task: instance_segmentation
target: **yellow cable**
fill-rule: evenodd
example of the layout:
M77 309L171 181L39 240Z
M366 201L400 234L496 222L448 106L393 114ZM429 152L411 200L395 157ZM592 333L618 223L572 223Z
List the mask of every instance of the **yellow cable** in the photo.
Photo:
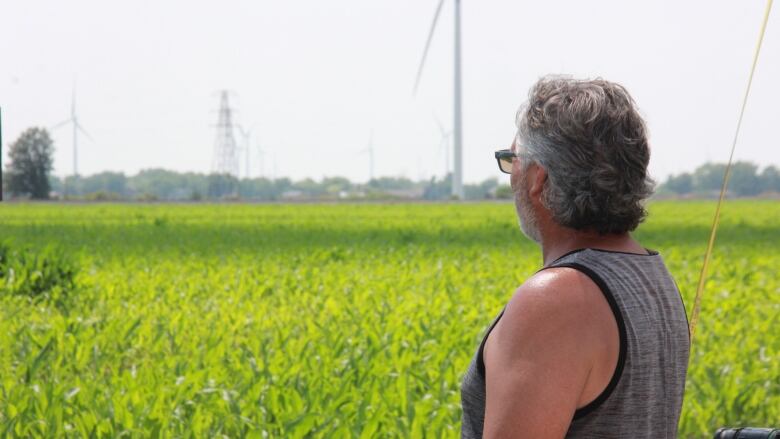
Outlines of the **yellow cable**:
M754 55L746 90L744 96L728 163L726 169L717 205L709 240L700 275L694 303L692 315L690 321L690 330L691 344L693 342L696 326L698 322L701 296L706 280L706 276L714 243L720 216L721 206L723 202L730 175L731 167L734 153L750 90L764 35L771 9L773 0L768 0L766 7L763 21Z

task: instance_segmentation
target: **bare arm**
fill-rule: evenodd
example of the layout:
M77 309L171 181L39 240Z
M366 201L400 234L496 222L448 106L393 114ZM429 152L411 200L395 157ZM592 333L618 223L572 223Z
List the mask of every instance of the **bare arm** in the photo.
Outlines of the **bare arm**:
M486 370L486 408L484 430L484 438L530 437L539 438L563 438L568 430L594 362L594 352L598 339L597 325L590 310L598 301L594 300L594 284L573 269L559 268L540 272L520 287L509 302L502 318L490 334L490 348L484 351Z

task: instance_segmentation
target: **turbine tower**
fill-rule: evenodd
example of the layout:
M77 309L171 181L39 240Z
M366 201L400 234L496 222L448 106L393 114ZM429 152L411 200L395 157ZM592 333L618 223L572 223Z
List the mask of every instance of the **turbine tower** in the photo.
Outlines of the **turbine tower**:
M78 132L81 131L88 139L93 140L91 136L86 131L78 121L78 118L76 112L76 87L74 82L72 91L71 114L68 119L53 126L50 130L54 130L67 124L72 124L73 152L73 175L78 177Z
M453 0L454 4L454 84L453 115L453 142L454 164L452 186L452 195L460 199L464 199L463 184L462 159L462 110L461 45L460 6L460 0ZM413 92L415 95L419 84L426 58L430 45L443 4L445 0L439 0L430 29L418 70Z

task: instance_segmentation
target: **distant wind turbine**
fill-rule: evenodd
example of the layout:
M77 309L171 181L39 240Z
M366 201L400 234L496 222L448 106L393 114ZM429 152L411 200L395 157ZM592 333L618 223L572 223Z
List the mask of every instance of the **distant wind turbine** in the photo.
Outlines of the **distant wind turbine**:
M462 159L462 106L461 65L461 38L460 15L460 0L453 0L455 9L454 18L454 98L453 125L454 168L452 184L452 194L460 199L464 199L463 184ZM445 0L439 0L432 22L416 77L413 94L416 94L423 70L427 54L444 1Z
M72 92L71 114L68 119L53 126L50 130L54 130L67 124L72 124L73 134L73 175L78 176L78 132L80 131L89 139L94 141L92 138L78 121L76 110L76 86L74 81Z

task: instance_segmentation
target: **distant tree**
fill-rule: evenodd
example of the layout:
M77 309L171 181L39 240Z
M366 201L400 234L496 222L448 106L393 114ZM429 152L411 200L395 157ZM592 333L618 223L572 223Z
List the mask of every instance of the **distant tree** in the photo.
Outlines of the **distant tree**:
M424 189L423 194L423 198L427 200L442 200L451 198L452 192L452 173L446 175L444 179L440 180L433 176Z
M239 182L239 196L243 199L254 199L267 201L275 199L275 192L273 183L270 179L259 177L261 178L243 179Z
M154 195L155 198L165 200L185 200L191 198L193 192L199 192L201 195L207 193L211 176L206 176L202 174L188 173L180 173L163 169L156 168L143 170L136 175L128 178L126 183L128 193L135 194L136 197L144 194L149 195Z
M337 194L342 191L347 191L351 189L352 185L348 179L344 177L325 177L322 181L322 185L327 193L332 194Z
M306 178L293 184L293 189L298 190L308 197L317 197L323 195L326 191L325 187L317 182L310 178Z
M696 192L706 192L719 191L721 188L726 166L725 164L705 163L697 168L693 173L693 187Z
M34 199L48 199L51 188L49 176L53 166L53 143L47 131L42 128L33 127L26 130L20 136L9 148L9 162L6 168L8 191L11 196L29 196Z
M770 166L765 168L759 177L760 182L761 192L780 192L780 170L774 166Z
M496 188L495 196L499 199L511 199L514 197L514 193L512 190L510 185L506 184L505 185L501 185Z
M127 179L123 173L106 171L104 172L92 175L83 179L83 190L85 194L101 192L107 194L114 194L120 197L126 194Z
M758 166L749 162L739 161L732 164L729 181L729 190L739 196L748 196L755 195L761 192L761 180L757 172ZM706 163L695 170L692 177L693 181L694 190L698 192L712 192L721 190L726 168L726 164L716 163Z
M683 173L678 176L673 175L669 177L663 186L667 189L677 194L687 194L693 191L694 185L694 181L692 175L688 173Z
M193 194L198 194L203 198L208 191L208 177L203 174L191 172L186 172L188 173L179 174L178 187L175 192L187 198L192 198Z
M369 180L368 184L369 188L383 190L409 190L415 188L415 183L411 180L405 177L380 177Z
M79 196L84 195L84 181L85 179L80 176L76 175L71 175L65 177L63 181L62 190L63 195L68 197L75 196Z
M293 184L292 180L286 177L274 179L273 184L274 190L277 196L281 195L283 193L292 189L293 188Z
M739 196L750 196L759 194L761 192L760 181L757 171L758 165L748 162L739 161L732 164L731 173L729 181L729 188Z
M62 193L63 187L63 179L53 175L49 175L49 181L50 187L52 191L58 193Z
M238 180L235 176L228 174L208 174L208 196L211 198L220 198L233 197L238 195Z
M489 198L491 197L491 193L498 185L498 181L496 177L491 177L477 184L464 184L464 191L465 199L470 199L475 200Z

